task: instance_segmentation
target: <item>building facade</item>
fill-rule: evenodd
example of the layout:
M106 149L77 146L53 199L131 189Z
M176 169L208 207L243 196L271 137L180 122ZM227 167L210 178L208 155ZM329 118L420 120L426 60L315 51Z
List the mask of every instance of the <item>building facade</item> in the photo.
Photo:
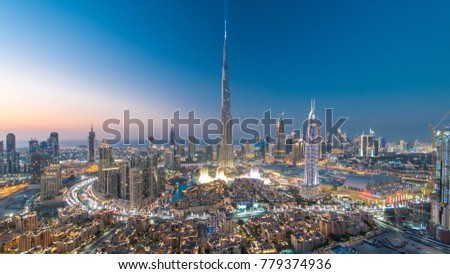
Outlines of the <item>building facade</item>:
M436 238L446 243L450 243L450 207L449 203L450 165L450 125L445 126L435 132L435 145L436 149L435 154L435 190L432 196L431 221L430 227L432 234L436 236Z
M320 155L320 146L322 142L319 128L320 128L315 119L315 104L314 99L311 103L311 108L308 119L308 122L304 138L304 151L305 163L304 180L303 184L300 188L300 195L304 198L308 199L313 198L318 194L319 178L319 168L318 164Z
M48 200L54 199L56 197L60 194L61 184L62 184L61 169L60 165L51 165L46 167L40 179L40 198L41 202Z

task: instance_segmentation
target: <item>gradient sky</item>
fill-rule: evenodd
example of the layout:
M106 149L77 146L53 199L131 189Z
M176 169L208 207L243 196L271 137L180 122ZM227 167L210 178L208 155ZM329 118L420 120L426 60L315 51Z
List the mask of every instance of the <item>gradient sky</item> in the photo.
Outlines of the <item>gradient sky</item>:
M220 117L220 83L222 59L224 4L222 0L106 1L24 1L1 0L0 8L0 140L9 132L15 132L18 140L27 140L32 137L47 138L50 131L59 131L61 139L85 139L92 123L101 137L101 123L108 118L122 118L123 109L130 109L131 115L143 119L169 117L179 108L183 114L194 108L201 118ZM437 123L450 107L450 1L370 1L228 0L228 42L230 87L232 96L232 115L240 117L261 117L263 112L270 108L277 114L283 111L299 123L307 117L311 97L316 99L317 116L324 117L324 107L333 107L336 115L351 117L344 127L351 136L371 129L391 141L402 139L430 141L429 122Z

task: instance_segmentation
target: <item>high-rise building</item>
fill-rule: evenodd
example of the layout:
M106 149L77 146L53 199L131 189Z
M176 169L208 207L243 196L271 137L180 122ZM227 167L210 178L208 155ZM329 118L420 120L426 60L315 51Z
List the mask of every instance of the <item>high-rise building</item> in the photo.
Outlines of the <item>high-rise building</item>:
M315 103L312 99L311 105L311 109L309 114L307 127L306 131L306 135L304 137L304 151L305 161L304 180L303 184L300 188L300 192L301 196L307 199L314 198L319 192L318 188L319 184L319 165L318 167L320 144L322 143L320 139L319 130L319 126L316 121L315 116Z
M103 168L107 168L112 166L114 162L110 144L106 143L108 142L103 142L100 147L99 152L99 165L100 169Z
M6 139L6 152L9 154L16 151L16 139L14 134L12 133L8 133Z
M6 144L7 164L7 172L12 174L19 173L20 171L19 159L19 155L16 151L16 139L14 134L12 133L8 133L6 139Z
M47 142L45 141L41 141L39 145L39 149L42 151L48 151L48 149Z
M265 158L267 149L267 143L266 143L264 138L262 138L257 144L257 145L259 148L258 158L260 158L262 162L265 162Z
M132 168L130 172L130 204L132 208L134 208L138 209L142 206L143 202L144 194L144 184L142 178L142 171L138 168Z
M230 95L230 91L228 83L228 74L227 51L227 41L226 20L225 22L224 41L223 56L222 83L221 113L222 130L221 138L222 138L221 142L219 146L219 156L218 167L222 169L228 170L234 168L233 153L233 139L231 118Z
M374 139L373 142L373 154L374 156L372 157L377 157L379 155L380 147L380 140L378 139Z
M189 136L188 147L188 158L190 161L194 161L195 157L196 144L195 146L196 139L195 136Z
M324 159L323 155L326 154L326 142L322 141L318 144L319 152L319 160ZM316 136L320 136L322 139L322 131L321 127L316 126Z
M61 174L61 170L60 165L51 165L46 167L40 179L40 198L41 202L52 199L58 196L61 188L62 179Z
M111 149L111 146L107 142L103 142L100 147L99 152L99 173L98 180L94 184L94 190L98 192L101 196L107 197L118 198L121 194L121 168L114 165L114 161Z
M54 160L52 151L48 148L46 144L41 146L36 138L29 141L29 173L31 173L31 183L35 184L39 184L41 181L41 176L44 171L44 168L48 166L50 163L54 163L53 160Z
M402 153L406 153L408 150L407 142L403 140L400 140L399 145L399 152Z
M31 139L29 142L29 153L30 155L34 153L37 153L39 150L39 142L35 139Z
M275 162L279 163L283 163L286 153L286 139L285 128L283 118L283 113L280 118L278 120L276 130L276 143L275 158Z
M156 200L156 199L160 194L162 191L162 186L160 183L160 178L158 172L158 155L156 154L152 154L147 157L145 165L144 174L145 190L146 196L152 200Z
M120 192L121 174L119 167L106 167L108 168L103 168L99 170L99 176L98 180L94 184L94 189L104 197L111 198L117 198Z
M373 157L377 157L378 155L379 147L379 142L375 138L374 132L371 129L369 134L368 135L363 133L360 137L359 144L359 156L362 157L366 158Z
M169 168L173 166L174 164L173 150L171 149L166 149L164 153L164 166L165 168Z
M178 145L176 141L176 138L174 129L172 126L170 133L170 143L169 141L170 148L173 152L173 159L175 165L177 155Z
M213 160L214 150L213 146L208 144L207 146L206 144L205 151L205 160L207 161L211 161Z
M332 148L337 149L342 149L344 144L345 144L344 136L343 135L340 128L338 128L338 132L336 137L331 139L332 144Z
M294 136L291 134L287 134L286 137L286 145L285 152L286 156L290 155L292 152L294 141Z
M180 158L185 156L185 146L182 144L177 144L176 148L176 152L177 158L180 157Z
M124 160L121 164L121 168L120 172L121 174L120 189L119 198L126 200L130 200L130 178L131 166L130 162Z
M44 168L48 166L51 162L51 157L50 157L43 151L39 151L34 153L30 154L30 164L31 182L34 184L39 184L41 180L41 176L44 171Z
M0 141L0 175L7 173L7 160L4 153L4 142L2 141Z
M435 134L435 190L432 195L431 222L430 226L432 234L436 236L436 238L446 243L450 243L450 201L449 197L450 183L450 124L436 131Z
M59 134L56 132L52 132L49 137L47 141L47 147L48 145L50 152L51 150L52 158L53 158L52 161L53 164L59 164L59 152L60 154L59 148L60 150L59 143Z
M95 162L95 133L93 130L93 125L91 125L91 131L89 132L88 141L88 155L90 164Z
M302 162L303 158L303 145L301 140L299 139L294 139L293 143L292 154L292 164L294 165L298 165Z

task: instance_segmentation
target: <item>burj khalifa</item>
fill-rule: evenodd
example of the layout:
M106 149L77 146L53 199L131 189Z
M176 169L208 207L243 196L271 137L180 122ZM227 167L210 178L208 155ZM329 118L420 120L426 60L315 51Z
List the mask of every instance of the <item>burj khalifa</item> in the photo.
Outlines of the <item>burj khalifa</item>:
M221 115L222 129L221 136L222 140L219 146L219 156L218 167L223 170L229 170L234 167L233 156L233 139L231 118L230 101L230 91L228 83L228 73L227 50L227 39L226 20L225 22L224 41L223 56L222 79L222 87L221 110Z

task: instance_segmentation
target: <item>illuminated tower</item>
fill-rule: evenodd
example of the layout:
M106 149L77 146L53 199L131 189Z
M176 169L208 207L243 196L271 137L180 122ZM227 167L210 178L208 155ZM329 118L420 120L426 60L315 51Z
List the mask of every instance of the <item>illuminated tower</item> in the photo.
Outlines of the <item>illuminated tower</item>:
M228 84L228 75L227 52L227 46L226 42L227 37L226 26L226 20L225 23L224 41L223 56L222 81L221 115L222 129L221 136L222 140L220 144L219 153L219 159L218 164L219 168L224 169L230 169L234 167L233 159L232 128L231 118L230 101L230 90Z
M275 158L275 162L280 163L284 163L284 160L286 152L286 138L284 122L283 118L284 114L284 111L277 122L276 133L276 145Z
M132 168L130 172L130 181L129 190L130 204L132 208L138 209L142 206L144 195L144 185L142 179L142 171L138 168Z
M101 145L100 149L99 162L101 168L105 168L109 167L113 165L114 161L112 154L111 147L107 142L103 142Z
M61 169L60 165L51 165L46 167L44 173L40 178L40 198L41 202L47 200L53 199L59 195L61 187L62 181L61 173Z
M95 161L95 132L93 131L93 127L91 124L91 131L89 132L88 141L89 157L89 161L90 163L94 163Z
M359 156L362 157L366 158L370 157L374 157L378 156L378 151L377 142L375 138L375 132L370 129L370 133L371 134L367 135L363 133L360 137L360 149Z
M172 161L174 165L175 163L175 162L177 151L177 146L175 138L176 138L174 129L172 126L170 133L170 148L172 151Z
M311 102L311 110L309 114L307 127L304 138L304 152L305 162L304 181L301 187L300 192L301 196L308 199L312 198L318 194L319 176L318 161L319 163L319 152L321 141L319 133L319 128L320 128L315 119L315 103L313 99Z
M435 155L435 190L432 194L431 221L431 231L436 237L438 239L446 243L450 243L450 193L449 195L450 186L450 125L443 127L435 132L435 144L436 148Z

